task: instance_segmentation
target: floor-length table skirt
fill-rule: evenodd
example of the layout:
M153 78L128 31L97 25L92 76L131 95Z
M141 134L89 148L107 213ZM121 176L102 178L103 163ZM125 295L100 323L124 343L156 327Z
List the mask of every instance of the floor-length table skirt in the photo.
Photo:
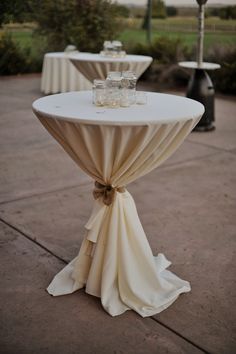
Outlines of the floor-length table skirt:
M68 58L69 54L62 52L54 52L45 54L43 64L41 84L41 91L46 94L55 93L61 93L65 92L74 91L91 90L91 84L73 65Z
M144 317L153 315L165 309L173 303L181 293L190 291L190 284L166 269L171 264L162 253L154 257L139 219L134 201L125 186L156 168L176 150L200 119L205 109L200 103L181 97L148 93L148 107L133 107L120 111L94 107L90 103L89 93L56 95L38 100L33 105L34 111L44 126L79 166L96 181L94 195L95 199L92 213L85 227L86 231L78 256L56 275L48 288L48 292L55 296L68 294L84 287L87 293L101 298L102 304L106 311L113 316L121 314L131 308ZM158 114L153 108L159 108Z

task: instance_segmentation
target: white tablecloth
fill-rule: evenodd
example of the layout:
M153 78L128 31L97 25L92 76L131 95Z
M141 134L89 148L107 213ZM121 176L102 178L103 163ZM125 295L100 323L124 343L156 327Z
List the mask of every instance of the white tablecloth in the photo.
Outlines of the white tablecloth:
M33 110L44 126L79 166L96 181L105 186L104 194L95 200L92 213L85 227L86 233L78 256L56 275L48 288L48 292L54 296L68 294L84 287L87 293L101 298L102 305L111 316L118 315L132 308L143 317L153 315L167 308L181 293L190 291L190 284L166 269L171 264L162 253L154 257L139 219L133 198L123 187L157 167L176 150L200 119L204 111L203 105L195 101L182 97L148 92L148 103L144 106L135 105L128 108L111 109L94 107L91 102L91 93L86 92L55 95L34 101ZM114 198L111 204L106 202L112 192Z
M91 90L91 83L73 66L68 58L69 54L62 52L54 52L45 54L43 64L42 76L41 83L41 91L46 94L72 91Z
M191 61L187 62L187 61L183 62L178 62L179 66L190 69L198 69L209 70L213 70L220 69L221 66L219 64L207 62L203 62L201 66L199 66L197 62Z
M78 53L76 54L72 54L69 56L71 61L75 66L86 78L92 82L95 79L106 79L107 75L109 71L125 71L130 70L135 72L138 79L141 76L151 63L153 59L149 56L133 55L127 55L122 58L113 58L101 56L100 54L82 53Z

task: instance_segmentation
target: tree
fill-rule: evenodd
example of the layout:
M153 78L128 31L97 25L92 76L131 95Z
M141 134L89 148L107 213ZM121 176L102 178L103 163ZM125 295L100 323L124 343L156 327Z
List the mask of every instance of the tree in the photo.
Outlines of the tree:
M142 27L143 29L147 29L148 28L149 14L151 13L153 18L166 18L166 10L165 5L163 0L151 0L153 1L148 0L147 2L146 11L143 22Z
M117 14L118 16L128 18L130 15L130 10L127 6L123 5L120 5L116 3L115 6L116 4L116 8Z
M219 14L220 18L223 19L235 19L236 17L236 6L227 6L229 7L224 7L220 9Z
M162 18L162 19L167 17L166 12L166 10L165 5L163 0L153 0L152 9L152 17L155 18Z
M36 1L38 0L0 0L0 25L4 23L15 22L24 23L22 22L28 21L32 21L33 17L32 4L37 2Z
M101 50L104 40L113 39L119 27L116 18L118 14L116 10L116 5L107 0L41 0L40 5L36 13L36 19L38 23L38 32L41 34L46 36L48 44L48 49L53 50L62 50L69 44L75 44L79 50L95 52Z
M147 0L146 10L142 26L142 30L143 29L147 30L149 26L149 20L151 16L152 18L152 0Z
M166 13L168 17L172 17L177 15L177 11L176 7L172 6L167 6L166 9Z

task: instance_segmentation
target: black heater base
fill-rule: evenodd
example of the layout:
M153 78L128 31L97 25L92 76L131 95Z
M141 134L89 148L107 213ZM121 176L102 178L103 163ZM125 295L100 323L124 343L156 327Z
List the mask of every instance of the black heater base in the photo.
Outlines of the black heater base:
M205 132L213 131L215 128L214 123L215 119L214 114L214 97L215 93L214 89L213 84L208 74L202 69L195 69L190 79L188 86L187 93L187 97L198 101L203 104L205 108L205 112L199 122L194 129L194 131Z

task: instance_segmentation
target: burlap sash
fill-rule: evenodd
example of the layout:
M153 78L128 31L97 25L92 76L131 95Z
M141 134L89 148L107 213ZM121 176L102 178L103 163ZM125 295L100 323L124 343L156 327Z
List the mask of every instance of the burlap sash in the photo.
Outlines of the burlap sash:
M102 198L103 203L108 206L112 204L116 192L123 193L125 192L125 187L113 187L110 185L104 185L96 181L95 182L95 187L93 191L93 195L95 199Z

